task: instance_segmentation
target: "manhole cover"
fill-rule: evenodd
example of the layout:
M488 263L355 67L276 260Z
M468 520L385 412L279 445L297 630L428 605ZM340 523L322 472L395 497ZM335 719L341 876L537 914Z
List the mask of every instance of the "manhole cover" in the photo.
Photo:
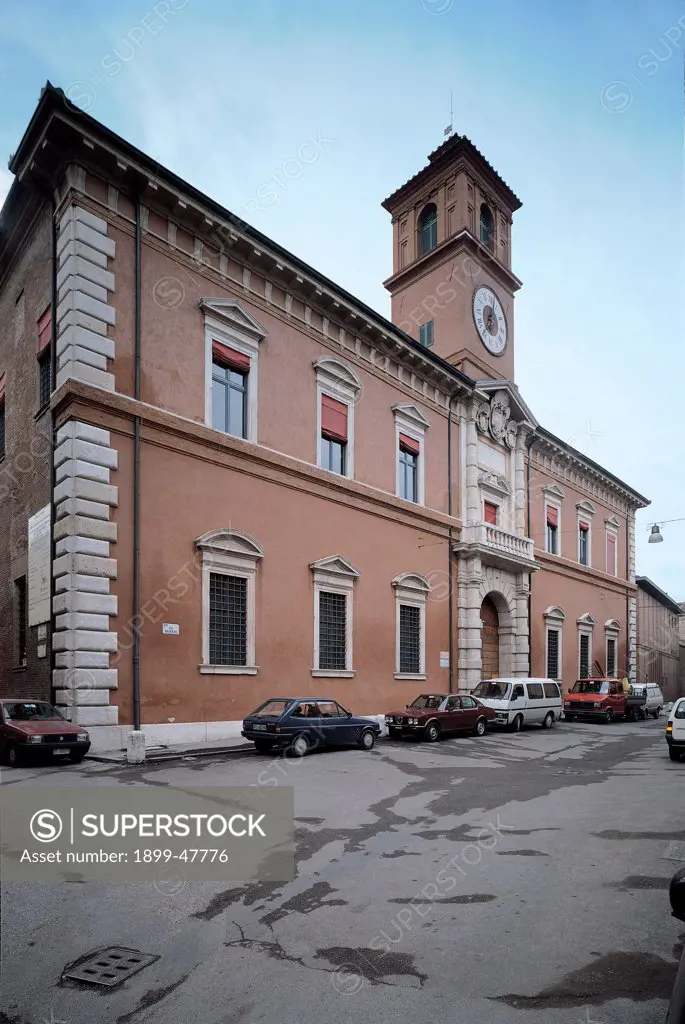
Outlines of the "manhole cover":
M62 977L74 980L110 987L116 986L140 970L148 966L160 957L153 955L145 954L136 950L111 946L64 972Z

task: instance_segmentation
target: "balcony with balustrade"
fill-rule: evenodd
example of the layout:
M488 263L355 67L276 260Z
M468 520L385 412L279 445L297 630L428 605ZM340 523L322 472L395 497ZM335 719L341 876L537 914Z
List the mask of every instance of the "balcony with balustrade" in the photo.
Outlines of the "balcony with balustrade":
M541 567L534 559L534 540L524 535L509 532L495 525L483 521L473 524L465 525L462 529L460 541L455 545L455 549L465 556L479 555L483 564L492 565L510 570L532 572Z

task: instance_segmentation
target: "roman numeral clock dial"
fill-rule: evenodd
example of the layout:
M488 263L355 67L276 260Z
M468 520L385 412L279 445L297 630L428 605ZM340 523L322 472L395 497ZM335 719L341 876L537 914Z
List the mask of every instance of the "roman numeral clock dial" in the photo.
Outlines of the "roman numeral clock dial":
M488 351L492 354L498 356L503 354L507 341L507 326L504 311L501 303L494 291L490 287L483 286L476 289L473 298L473 314L476 327L482 342Z

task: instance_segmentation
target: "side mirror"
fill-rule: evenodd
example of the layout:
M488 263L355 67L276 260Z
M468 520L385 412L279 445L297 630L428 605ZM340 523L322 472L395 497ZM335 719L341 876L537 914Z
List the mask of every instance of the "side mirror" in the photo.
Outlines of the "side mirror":
M673 916L679 920L685 922L685 867L676 873L671 880L669 894L672 911Z
M353 717L352 712L348 711L346 713L348 718L349 718Z

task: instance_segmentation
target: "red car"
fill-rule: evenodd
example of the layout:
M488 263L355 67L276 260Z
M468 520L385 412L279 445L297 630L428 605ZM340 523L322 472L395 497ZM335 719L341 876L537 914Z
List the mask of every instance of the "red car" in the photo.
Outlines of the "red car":
M31 754L43 754L52 757L59 755L68 755L71 761L77 763L82 761L91 746L88 732L80 726L65 719L57 709L47 702L7 698L0 700L0 757L12 767L17 767Z
M385 719L389 737L414 736L434 743L443 734L461 732L471 732L480 737L485 733L488 723L495 720L496 712L483 704L469 694L423 694L418 697L402 712L393 712L386 714Z

